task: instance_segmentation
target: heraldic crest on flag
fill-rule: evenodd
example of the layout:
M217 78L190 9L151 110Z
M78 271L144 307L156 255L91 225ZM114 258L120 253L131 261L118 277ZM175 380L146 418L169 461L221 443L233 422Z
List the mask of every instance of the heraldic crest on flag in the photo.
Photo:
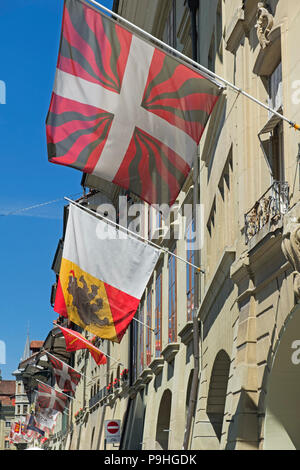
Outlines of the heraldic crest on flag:
M138 307L140 300L160 255L160 251L118 230L107 223L88 213L79 207L71 203L65 237L60 271L54 307L55 312L70 319L69 320L99 337L116 342L120 342ZM87 296L80 309L76 292L69 286L78 281L84 286ZM88 342L76 332L72 332L72 339L74 343L74 335L79 335L84 342ZM67 350L71 351L68 344L66 338ZM65 335L65 328L60 327ZM90 298L87 293L91 292Z
M192 166L203 131L221 92L221 87L212 79L205 78L197 70L185 65L177 59L135 35L110 18L81 0L65 0L61 40L54 88L46 123L48 150L48 157L51 162L75 168L87 173L95 175L131 191L150 204L174 203Z

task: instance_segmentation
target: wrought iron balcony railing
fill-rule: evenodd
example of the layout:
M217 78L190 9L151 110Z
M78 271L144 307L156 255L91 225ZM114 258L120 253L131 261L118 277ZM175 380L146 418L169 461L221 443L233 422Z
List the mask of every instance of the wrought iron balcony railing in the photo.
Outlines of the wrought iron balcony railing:
M254 237L262 228L268 224L277 223L288 210L289 208L289 186L287 182L281 182L275 181L272 185L255 204L251 210L245 215L245 232L246 244L248 244L252 237Z

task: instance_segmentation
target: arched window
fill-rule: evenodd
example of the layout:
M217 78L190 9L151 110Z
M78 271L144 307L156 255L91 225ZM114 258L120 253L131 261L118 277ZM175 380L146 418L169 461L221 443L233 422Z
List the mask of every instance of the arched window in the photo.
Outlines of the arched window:
M230 359L227 353L223 350L217 354L212 370L207 401L207 414L212 426L219 441L221 441L223 423L226 399L230 365Z
M159 447L163 450L167 450L168 448L170 429L170 419L171 411L172 393L168 388L164 393L162 397L159 409L157 422L156 433L156 441Z

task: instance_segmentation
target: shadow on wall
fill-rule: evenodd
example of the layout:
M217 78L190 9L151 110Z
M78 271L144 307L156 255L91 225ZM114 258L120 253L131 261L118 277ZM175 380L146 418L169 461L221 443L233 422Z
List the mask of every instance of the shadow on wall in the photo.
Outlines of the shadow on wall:
M156 441L159 446L163 451L168 449L169 436L170 430L170 419L171 411L172 393L168 388L163 394L160 405L158 413L158 417L156 431Z
M230 366L230 359L227 353L222 349L216 356L211 375L207 403L207 408L206 412L219 443L221 440L223 424L228 383Z
M259 437L258 430L258 410L257 406L253 400L249 395L248 392L243 389L241 389L238 405L229 426L226 450L235 450L237 441L244 441L248 448L253 446L253 450L257 450Z
M268 385L266 399L266 411L264 433L264 450L300 450L300 408L299 404L300 388L300 305L297 305L292 311L280 333L274 359L270 373L267 381Z

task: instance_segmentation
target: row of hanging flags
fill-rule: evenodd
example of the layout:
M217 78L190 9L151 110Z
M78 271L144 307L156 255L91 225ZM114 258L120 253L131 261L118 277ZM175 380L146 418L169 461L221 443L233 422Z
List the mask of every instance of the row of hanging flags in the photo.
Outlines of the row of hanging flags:
M53 433L57 419L59 413L54 410L42 410L38 411L33 411L25 417L21 417L18 421L12 423L9 436L9 444L16 444L23 442L31 443L35 440L39 440L41 444L45 443L51 433Z
M164 204L173 205L192 167L199 143L207 122L221 94L222 87L212 79L201 75L198 71L128 30L84 0L65 0L59 53L54 87L46 123L49 162L71 167L111 182L133 193L150 204ZM69 213L54 307L54 311L80 327L103 339L120 343L137 310L141 298L158 260L161 251L124 233L71 203ZM52 428L58 413L63 411L72 396L80 379L79 373L52 355L47 354L61 392L43 383L38 384L36 402L39 413L31 416L28 431L37 432ZM87 348L98 365L107 363L105 355L79 333L57 325L64 335L67 352Z
M54 87L46 123L49 162L72 167L102 178L134 193L150 204L173 204L177 197L192 167L201 136L223 88L211 78L206 78L196 70L133 33L83 0L65 0L59 53ZM119 231L80 208L71 204L70 208L54 309L59 314L101 338L119 343L137 310L141 298L159 257L160 251L129 236L119 236Z

